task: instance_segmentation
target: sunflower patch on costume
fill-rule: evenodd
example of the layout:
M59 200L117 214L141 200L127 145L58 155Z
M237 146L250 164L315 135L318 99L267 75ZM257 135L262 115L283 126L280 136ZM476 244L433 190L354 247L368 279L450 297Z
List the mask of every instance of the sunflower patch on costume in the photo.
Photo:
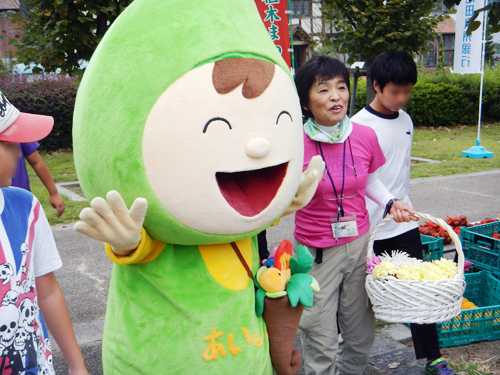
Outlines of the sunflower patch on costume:
M248 275L245 267L240 260L230 244L218 244L216 245L199 245L198 248L206 266L211 275L218 283L226 288L233 290L242 290L246 288L251 280ZM238 241L236 244L247 265L251 268L253 263L251 242L248 238L247 240Z

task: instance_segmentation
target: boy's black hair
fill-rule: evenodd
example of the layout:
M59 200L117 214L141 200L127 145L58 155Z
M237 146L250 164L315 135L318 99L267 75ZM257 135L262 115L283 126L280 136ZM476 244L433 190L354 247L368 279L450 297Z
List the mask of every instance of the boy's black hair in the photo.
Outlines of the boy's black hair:
M377 56L370 68L370 76L373 82L377 82L377 83L382 93L384 87L389 83L400 85L415 84L417 81L417 70L416 65L412 57L407 53L403 51L388 51Z
M313 117L313 114L308 110L304 109L304 107L309 107L309 93L311 88L317 79L320 81L327 81L333 78L340 77L344 80L349 91L349 73L344 64L337 59L330 58L325 56L315 56L306 62L297 72L295 76L295 82L298 93L303 114L306 118Z

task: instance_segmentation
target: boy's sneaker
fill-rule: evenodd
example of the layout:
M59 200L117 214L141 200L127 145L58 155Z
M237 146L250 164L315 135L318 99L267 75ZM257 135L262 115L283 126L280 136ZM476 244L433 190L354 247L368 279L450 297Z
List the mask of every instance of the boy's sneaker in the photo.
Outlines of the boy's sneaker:
M457 375L448 365L446 361L442 358L437 359L431 362L427 362L424 366L424 371L426 375Z

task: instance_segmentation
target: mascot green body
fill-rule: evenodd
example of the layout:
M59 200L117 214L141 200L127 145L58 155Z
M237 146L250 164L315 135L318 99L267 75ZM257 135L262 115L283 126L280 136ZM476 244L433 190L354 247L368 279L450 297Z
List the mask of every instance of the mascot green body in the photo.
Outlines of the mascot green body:
M103 365L105 374L273 374L265 323L255 312L255 289L251 277L259 268L256 234L276 221L290 205L301 185L303 155L301 110L289 71L268 35L252 0L136 0L114 23L97 49L84 75L77 97L74 119L74 156L80 183L87 198L103 197L111 190L129 206L140 196L148 201L142 217L114 206L106 212L101 208L102 198L93 199L92 208L85 209L75 230L106 242L107 253L115 263L111 281L103 342ZM131 214L139 230L126 225L123 216ZM125 251L128 232L133 237ZM121 232L110 230L121 225Z

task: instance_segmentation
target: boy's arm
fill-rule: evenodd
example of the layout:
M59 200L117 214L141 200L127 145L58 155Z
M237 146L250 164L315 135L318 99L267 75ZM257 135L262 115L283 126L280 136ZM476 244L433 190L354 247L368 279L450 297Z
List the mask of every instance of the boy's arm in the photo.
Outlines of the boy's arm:
M46 324L58 345L68 365L68 375L87 375L89 374L85 366L83 358L75 337L67 307L61 290L53 272L47 274L36 278L36 287L38 298L38 304Z
M38 151L34 151L33 153L26 157L29 163L40 179L47 189L50 195L50 202L53 208L57 209L57 214L58 218L62 215L65 209L65 203L63 199L59 194L56 186L50 172L45 164L42 159Z

